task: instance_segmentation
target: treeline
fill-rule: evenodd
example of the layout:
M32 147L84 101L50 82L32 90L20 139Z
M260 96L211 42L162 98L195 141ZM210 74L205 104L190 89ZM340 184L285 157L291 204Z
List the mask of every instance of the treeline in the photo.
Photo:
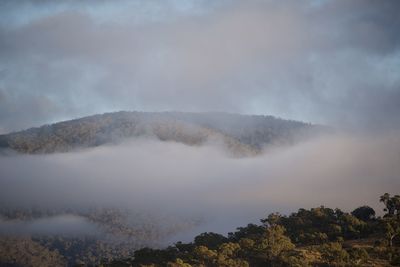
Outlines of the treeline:
M349 214L338 209L331 209L322 206L308 210L302 209L287 216L276 213L271 214L266 218L262 219L260 225L250 224L244 227L239 227L236 231L225 236L215 233L204 233L195 237L193 243L179 243L164 249L156 249L146 248L135 251L131 258L116 261L101 266L166 266L170 267L211 266L243 267L248 266L400 266L400 195L391 196L386 193L379 199L385 206L385 216L376 218L375 212L371 207L365 206L359 207Z

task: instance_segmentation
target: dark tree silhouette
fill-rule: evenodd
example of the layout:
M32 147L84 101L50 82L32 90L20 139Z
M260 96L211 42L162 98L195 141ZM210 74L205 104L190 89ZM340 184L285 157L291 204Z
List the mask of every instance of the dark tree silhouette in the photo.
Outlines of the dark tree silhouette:
M353 211L352 210L351 214L359 219L364 221L368 221L374 218L375 218L375 213L374 209L370 207L365 205L357 208Z

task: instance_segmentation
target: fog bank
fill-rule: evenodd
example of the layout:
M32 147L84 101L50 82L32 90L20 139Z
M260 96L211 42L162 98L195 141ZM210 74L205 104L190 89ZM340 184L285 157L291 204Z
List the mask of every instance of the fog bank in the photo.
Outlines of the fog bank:
M226 232L251 221L256 222L268 213L276 211L288 213L299 208L309 208L321 205L350 211L358 206L368 204L380 212L379 196L385 192L397 193L400 188L400 138L398 134L368 135L341 134L337 133L320 137L291 147L269 148L260 156L244 158L230 158L225 151L216 146L187 146L179 143L150 140L137 140L124 143L117 146L104 146L71 153L44 155L26 155L4 156L0 157L0 202L3 207L30 207L34 206L54 208L89 208L95 206L128 208L132 210L183 216L190 218L203 218L208 228L203 230Z
M47 217L25 221L23 220L2 220L0 217L0 235L7 235L11 236L20 235L57 235L80 236L84 235L87 236L93 235L100 234L100 229L83 217L75 215L64 214L62 215Z

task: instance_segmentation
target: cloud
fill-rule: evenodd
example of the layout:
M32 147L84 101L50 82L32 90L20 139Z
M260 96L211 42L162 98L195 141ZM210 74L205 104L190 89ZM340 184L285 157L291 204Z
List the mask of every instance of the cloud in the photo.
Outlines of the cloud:
M90 114L122 109L155 111L166 110L206 111L211 110L245 113L263 113L296 119L326 123L341 127L382 128L398 128L400 74L398 1L386 1L382 4L375 1L282 1L278 2L268 1L199 1L120 1L116 3L60 2L11 2L5 1L3 12L13 14L12 18L0 20L0 87L8 95L13 95L11 102L0 109L1 127L8 131L29 127L38 124ZM52 109L44 113L36 104L38 97L52 101Z
M215 231L226 232L251 221L256 222L268 213L278 211L285 213L302 208L311 208L322 204L333 208L337 207L349 211L366 203L380 212L379 196L386 192L395 193L396 188L400 188L399 179L400 141L397 133L381 136L338 134L325 136L288 148L270 148L261 156L241 159L228 157L225 152L214 146L191 147L176 143L147 140L138 140L116 146L105 146L79 152L49 155L29 155L5 156L0 158L0 203L4 207L84 208L99 207L118 207L148 214L167 214L171 217L184 218L204 218L204 224L196 231Z

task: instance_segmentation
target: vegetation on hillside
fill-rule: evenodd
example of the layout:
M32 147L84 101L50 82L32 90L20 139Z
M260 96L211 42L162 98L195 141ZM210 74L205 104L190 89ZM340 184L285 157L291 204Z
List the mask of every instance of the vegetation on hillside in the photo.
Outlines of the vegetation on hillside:
M156 216L143 213L138 213L123 209L109 208L99 208L87 210L61 209L44 209L34 208L30 209L12 208L1 208L0 213L0 266L16 264L18 266L73 266L80 264L95 266L103 261L110 262L115 259L129 257L136 250L145 246L160 247L163 240L181 231L196 226L198 222L163 216ZM53 231L47 232L45 228L55 228L54 224L49 223L39 224L44 220L66 215L70 218L78 218L88 223L83 225L79 224L72 225L77 232L69 232L62 229L58 232ZM82 232L81 228L87 232ZM17 225L21 227L12 227Z
M384 216L378 217L370 206L362 206L349 213L336 209L331 209L323 206L309 209L301 209L289 215L273 213L261 220L261 224L248 224L225 236L217 233L208 232L197 235L191 243L178 242L166 248L157 248L155 244L148 247L123 239L127 242L114 242L104 239L104 235L112 235L114 240L118 237L132 237L150 241L162 233L151 227L151 221L143 228L133 227L127 224L123 214L117 210L94 210L84 216L103 228L104 233L99 236L65 236L61 235L43 236L15 236L5 235L0 238L0 266L101 266L105 267L128 266L166 266L170 267L209 266L327 266L400 266L400 196L385 193L380 199L384 206ZM58 211L20 210L2 209L2 219L11 220L19 219L28 220L58 214ZM83 216L83 212L75 214Z
M170 112L155 113L145 112L118 112L92 116L74 120L62 122L0 136L0 148L13 150L23 153L41 153L64 152L79 148L99 146L103 144L115 142L128 138L137 137L154 137L163 141L175 141L190 145L201 145L207 141L220 140L227 149L235 155L242 156L249 156L259 153L264 146L270 144L286 144L294 142L296 137L300 136L302 132L309 131L318 127L304 123L279 119L271 116L254 116L220 113L192 113Z
M375 217L375 211L366 205L356 209L351 213L344 212L339 209L332 209L324 207L313 208L309 210L301 209L287 216L274 213L261 220L261 225L250 224L244 227L239 227L236 232L230 233L226 236L214 233L204 233L198 236L190 243L178 243L165 249L156 249L146 248L135 251L131 258L112 262L102 266L161 266L178 267L201 266L300 266L400 266L400 195L391 196L386 193L380 199L385 206L386 214L382 217Z

